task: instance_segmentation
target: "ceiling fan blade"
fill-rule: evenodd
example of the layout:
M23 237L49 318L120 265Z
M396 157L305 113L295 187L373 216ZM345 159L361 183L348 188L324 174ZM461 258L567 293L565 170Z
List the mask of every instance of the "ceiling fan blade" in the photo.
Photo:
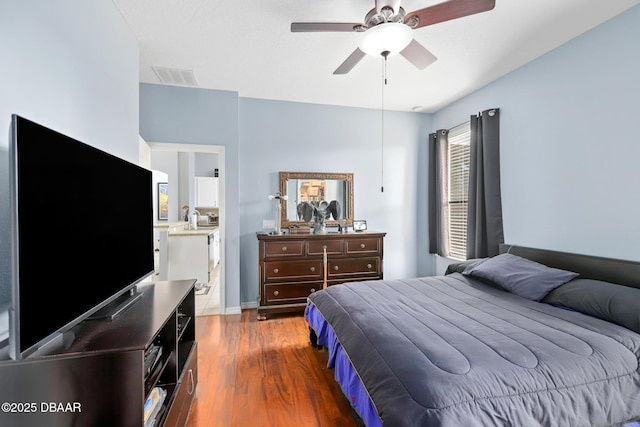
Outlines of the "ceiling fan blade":
M495 0L451 0L409 13L406 16L404 22L409 25L414 29L466 16L492 10L495 6ZM412 23L417 19L417 25Z
M377 13L380 13L384 7L388 7L392 9L394 15L398 13L399 12L401 0L376 0L375 2L375 6Z
M340 23L318 22L295 22L291 24L291 32L354 32L356 27L364 26L360 23Z
M416 67L421 70L425 68L430 65L438 59L423 46L414 39L413 39L406 48L399 53L403 56Z
M346 74L367 54L358 48L356 50L336 69L333 74L336 75L342 74Z

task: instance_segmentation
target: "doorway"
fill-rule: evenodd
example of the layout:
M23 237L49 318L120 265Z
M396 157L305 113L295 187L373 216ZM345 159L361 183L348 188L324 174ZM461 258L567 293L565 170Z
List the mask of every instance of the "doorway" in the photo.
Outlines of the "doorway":
M219 262L213 270L207 289L197 289L196 296L196 312L202 315L215 314L225 314L226 310L225 295L225 225L226 221L225 208L225 172L226 168L225 157L225 146L217 146L194 144L162 143L146 142L152 152L198 153L213 154L217 154L218 158L218 165L212 165L211 169L217 168L221 171L218 176L218 200L219 204L218 213L219 236L218 237ZM218 304L211 306L217 300Z

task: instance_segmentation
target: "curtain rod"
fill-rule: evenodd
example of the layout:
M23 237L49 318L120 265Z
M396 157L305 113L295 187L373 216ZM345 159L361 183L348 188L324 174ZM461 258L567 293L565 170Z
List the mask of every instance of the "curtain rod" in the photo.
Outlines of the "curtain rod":
M466 120L468 121L462 122L460 123L447 129L439 129L435 131L442 130L451 131L451 130L466 124L470 122L470 120ZM495 111L499 109L497 108L491 108L486 110L490 116L491 116L495 115ZM474 116L479 117L482 115L482 111L480 112L479 112Z
M467 120L467 121L460 123L446 130L450 131L454 129L464 125L470 122L470 120Z

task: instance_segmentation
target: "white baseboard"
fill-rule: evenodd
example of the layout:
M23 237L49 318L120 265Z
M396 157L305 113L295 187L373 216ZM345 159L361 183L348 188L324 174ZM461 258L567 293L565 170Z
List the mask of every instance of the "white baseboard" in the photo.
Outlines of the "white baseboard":
M243 302L240 307L227 307L225 310L225 315L237 314L241 314L242 310L249 309L254 309L258 307L258 305L257 301L255 302Z
M225 311L225 315L240 314L241 314L241 308L236 306L237 307L226 307Z
M258 306L258 302L256 301L252 301L254 302L248 301L250 302L242 302L241 304L241 308L244 309L256 309Z

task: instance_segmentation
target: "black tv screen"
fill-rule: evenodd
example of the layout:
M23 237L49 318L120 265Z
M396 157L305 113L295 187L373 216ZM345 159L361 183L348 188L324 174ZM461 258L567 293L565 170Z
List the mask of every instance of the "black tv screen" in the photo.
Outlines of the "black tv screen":
M17 115L13 115L11 157L12 164L13 230L13 309L10 341L13 358L22 358L120 296L133 290L136 284L153 272L153 230L152 175L148 170Z

